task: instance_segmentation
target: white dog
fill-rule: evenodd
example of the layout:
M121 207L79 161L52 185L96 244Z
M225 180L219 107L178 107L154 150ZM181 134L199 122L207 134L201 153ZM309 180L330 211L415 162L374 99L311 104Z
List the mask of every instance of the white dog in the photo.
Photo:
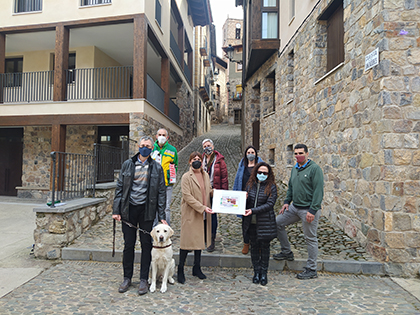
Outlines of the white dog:
M151 234L153 241L151 268L149 274L150 293L156 291L156 279L162 277L162 285L160 290L161 294L167 291L167 282L174 284L173 276L175 271L175 261L173 258L173 254L172 243L170 239L174 232L169 225L159 224L152 229Z

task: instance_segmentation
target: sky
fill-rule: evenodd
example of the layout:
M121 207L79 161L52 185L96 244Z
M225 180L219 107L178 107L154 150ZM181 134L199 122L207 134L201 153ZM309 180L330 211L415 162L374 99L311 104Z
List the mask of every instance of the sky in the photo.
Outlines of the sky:
M235 0L210 0L211 8L212 9L213 23L216 28L216 35L217 55L222 58L222 52L221 48L223 35L222 30L223 25L227 18L236 18L243 19L243 13L242 6L235 7Z

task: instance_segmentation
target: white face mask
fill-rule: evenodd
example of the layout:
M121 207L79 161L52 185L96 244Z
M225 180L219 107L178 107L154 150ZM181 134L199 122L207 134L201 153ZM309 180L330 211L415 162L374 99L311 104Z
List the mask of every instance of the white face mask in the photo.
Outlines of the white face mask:
M167 141L167 138L164 136L158 136L158 142L161 146L162 145Z

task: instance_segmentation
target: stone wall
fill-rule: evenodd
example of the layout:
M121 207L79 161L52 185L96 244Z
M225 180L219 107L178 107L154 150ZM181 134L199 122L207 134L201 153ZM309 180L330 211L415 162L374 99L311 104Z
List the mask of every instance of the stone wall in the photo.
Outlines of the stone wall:
M130 113L130 126L129 135L130 139L139 140L143 136L151 136L155 140L156 131L162 128L167 129L169 134L169 143L175 147L179 151L186 143L183 137L149 116L144 113ZM134 155L139 151L137 145L130 141L130 156Z
M59 259L61 256L61 249L68 245L106 215L112 213L112 205L114 197L115 187L114 183L112 188L104 189L97 188L96 193L96 198L86 198L69 201L65 205L54 208L50 208L46 206L34 209L36 212L36 228L34 232L34 242L35 240L34 253L35 257L45 259Z
M331 1L324 0L320 2L279 57L275 54L246 82L245 99L246 114L245 143L252 143L252 122L259 118L261 122L261 157L274 162L276 175L286 182L290 173L291 147L298 143L308 144L311 158L323 168L325 183L325 192L322 213L358 241L378 260L386 263L389 274L402 275L416 275L420 268L420 167L419 141L420 127L420 40L419 29L420 5L419 1L387 0L355 1L344 0L344 28L345 58L344 63L330 73L326 74L326 25L316 20ZM275 111L271 114L265 114L264 87L273 68L275 72ZM380 64L364 72L365 55L377 48L380 53Z

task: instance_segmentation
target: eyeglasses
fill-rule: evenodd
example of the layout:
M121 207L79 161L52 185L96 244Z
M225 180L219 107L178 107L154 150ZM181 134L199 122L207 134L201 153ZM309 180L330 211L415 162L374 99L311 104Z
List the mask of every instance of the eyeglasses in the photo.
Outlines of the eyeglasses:
M258 171L257 174L261 174L268 175L269 173L268 172Z
M294 155L303 155L306 153L304 152L295 152Z

